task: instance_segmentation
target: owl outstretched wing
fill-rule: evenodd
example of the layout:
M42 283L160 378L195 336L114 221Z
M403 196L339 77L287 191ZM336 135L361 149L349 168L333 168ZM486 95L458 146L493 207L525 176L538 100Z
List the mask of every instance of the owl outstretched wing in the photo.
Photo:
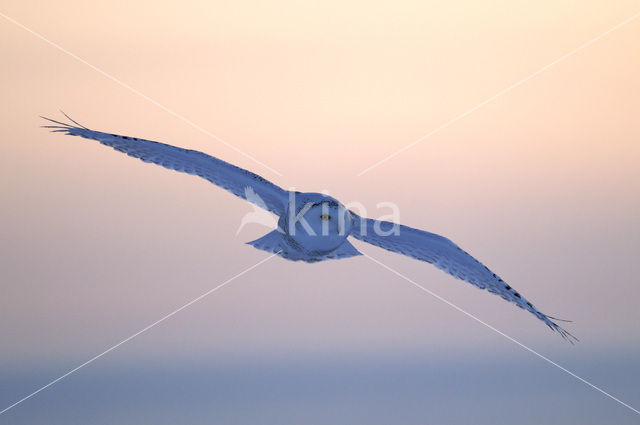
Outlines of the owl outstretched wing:
M504 299L515 304L519 307L530 312L552 329L571 342L578 340L552 320L560 320L542 313L520 294L484 265L447 238L436 234L389 222L373 220L360 217L352 213L354 220L351 232L351 236L363 241L397 253L430 263L453 276L500 296Z
M67 116L75 125L64 123L43 117L56 125L42 126L56 132L91 139L140 160L157 164L169 169L201 177L226 190L275 214L280 215L284 214L288 199L288 192L270 182L258 175L198 151L186 149L144 139L107 133L91 130L77 123ZM247 192L257 196L247 197ZM245 191L247 187L252 188L250 192Z

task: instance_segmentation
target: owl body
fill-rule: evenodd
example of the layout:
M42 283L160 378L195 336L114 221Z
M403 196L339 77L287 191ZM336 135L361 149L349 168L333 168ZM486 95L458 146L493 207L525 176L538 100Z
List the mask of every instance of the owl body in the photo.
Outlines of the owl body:
M280 216L277 229L257 240L248 243L256 248L275 253L288 260L314 262L337 258L345 258L361 254L346 240L352 229L353 216L337 199L320 193L312 193L290 192L285 213Z

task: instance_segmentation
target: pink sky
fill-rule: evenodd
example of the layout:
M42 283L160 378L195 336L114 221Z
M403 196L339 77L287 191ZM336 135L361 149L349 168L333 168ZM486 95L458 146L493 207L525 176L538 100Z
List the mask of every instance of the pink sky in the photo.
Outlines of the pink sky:
M344 202L361 201L375 217L377 202L392 201L400 207L402 223L446 235L490 267L547 313L575 321L567 327L581 339L580 351L637 349L639 218L640 20L635 20L359 178L359 172L637 13L637 2L477 2L312 3L187 2L179 6L160 2L54 3L3 2L0 11L278 171L278 176L12 23L0 17L0 90L4 124L0 130L1 216L3 287L0 328L8 357L39 360L43 355L59 357L98 352L266 257L246 244L268 230L252 224L235 236L241 217L251 206L201 180L140 163L87 141L44 132L38 114L60 118L59 108L90 128L157 140L202 151L251 170L284 187L307 191L326 190ZM188 357L192 353L357 352L363 350L449 351L454 347L510 352L513 345L362 257L308 266L274 258L123 350L132 355L158 350ZM527 313L424 264L355 242L358 247L505 332L550 354L565 355L571 348Z

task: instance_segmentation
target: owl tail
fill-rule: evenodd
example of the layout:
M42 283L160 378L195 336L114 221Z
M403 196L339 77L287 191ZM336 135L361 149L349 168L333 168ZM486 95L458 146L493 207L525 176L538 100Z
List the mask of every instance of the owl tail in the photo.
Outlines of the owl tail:
M288 245L284 239L282 234L277 229L272 231L260 238L253 241L246 243L258 249L273 253L281 253L288 249Z
M293 261L317 262L332 259L339 259L362 255L353 245L346 240L335 250L325 255L311 254L299 251L290 245L279 230L277 229L254 241L246 243L258 249L277 254L286 259Z

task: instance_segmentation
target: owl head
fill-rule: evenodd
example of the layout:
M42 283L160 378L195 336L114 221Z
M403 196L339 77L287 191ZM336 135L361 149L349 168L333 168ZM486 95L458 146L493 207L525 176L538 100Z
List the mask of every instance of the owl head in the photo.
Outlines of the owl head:
M321 254L327 253L335 250L345 241L350 232L352 223L351 214L340 202L330 196L319 193L305 193L295 192L290 198L287 213L280 217L279 228L289 243L298 250L310 253Z

